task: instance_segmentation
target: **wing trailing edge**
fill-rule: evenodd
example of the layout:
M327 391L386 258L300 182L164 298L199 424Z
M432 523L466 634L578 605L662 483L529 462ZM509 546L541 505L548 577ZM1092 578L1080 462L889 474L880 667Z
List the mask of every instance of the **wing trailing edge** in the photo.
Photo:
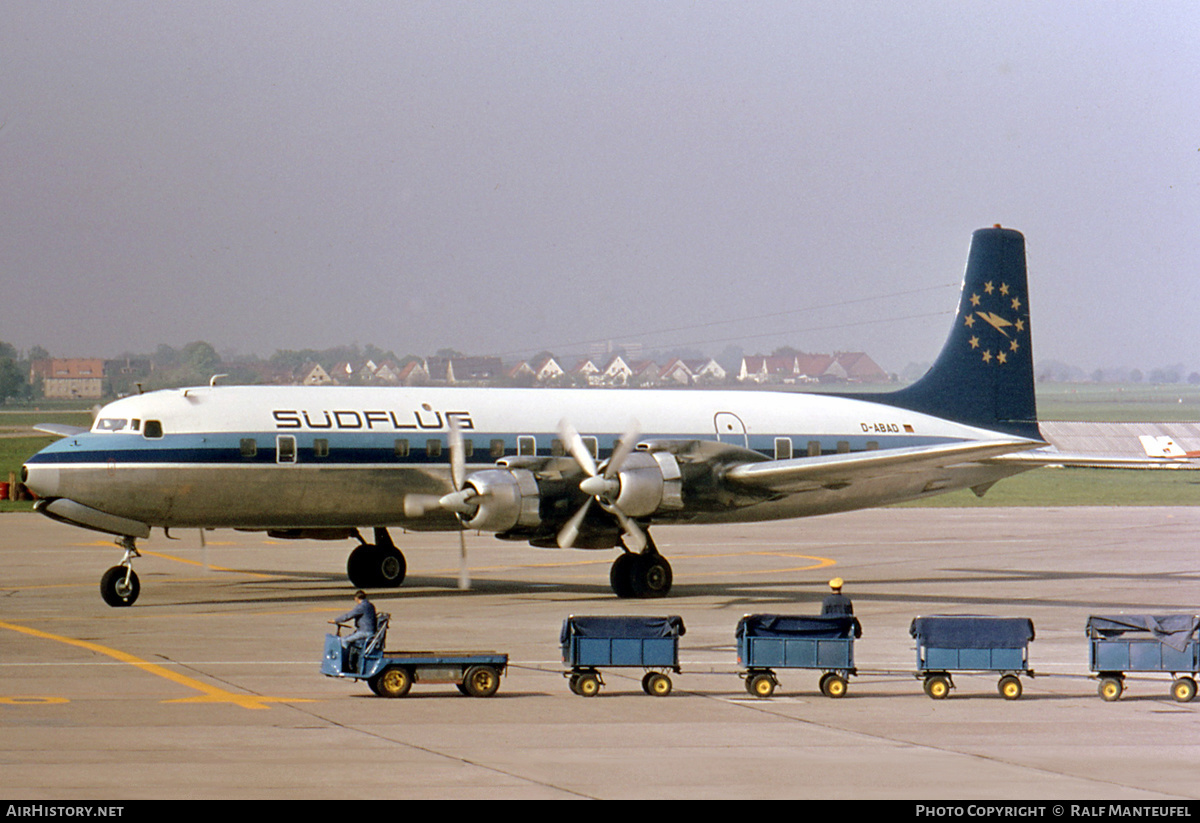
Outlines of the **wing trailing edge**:
M948 467L982 461L1043 446L1044 442L1020 438L963 442L937 445L780 460L738 465L728 470L722 477L728 484L746 489L785 493L823 487L842 487L861 480Z

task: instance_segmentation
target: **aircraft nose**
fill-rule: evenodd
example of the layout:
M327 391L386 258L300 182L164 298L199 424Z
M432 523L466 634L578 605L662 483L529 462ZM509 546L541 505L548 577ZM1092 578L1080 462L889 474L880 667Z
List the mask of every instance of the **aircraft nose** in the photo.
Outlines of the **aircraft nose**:
M59 469L54 467L24 464L21 470L22 483L40 498L51 498L60 496L59 485Z

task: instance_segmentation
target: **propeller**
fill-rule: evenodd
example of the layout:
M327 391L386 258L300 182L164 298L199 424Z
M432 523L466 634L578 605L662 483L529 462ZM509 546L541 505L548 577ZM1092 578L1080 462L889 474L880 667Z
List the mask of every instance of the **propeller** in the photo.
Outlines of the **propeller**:
M645 533L635 520L629 517L616 506L615 501L620 493L621 485L619 473L622 466L636 445L638 435L636 423L631 423L631 427L618 442L611 456L601 467L597 467L593 457L577 430L564 419L560 424L560 435L567 449L587 476L580 484L580 489L589 496L587 501L564 525L558 533L557 542L561 548L571 548L578 538L581 527L593 502L598 504L617 519L627 540L626 545L633 551L639 552L648 544Z

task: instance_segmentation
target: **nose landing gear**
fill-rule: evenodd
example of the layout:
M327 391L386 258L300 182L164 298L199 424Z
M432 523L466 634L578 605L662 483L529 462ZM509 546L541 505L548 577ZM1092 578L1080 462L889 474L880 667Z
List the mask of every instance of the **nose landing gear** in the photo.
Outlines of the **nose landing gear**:
M140 583L132 565L132 559L141 556L136 547L135 538L126 536L116 542L126 551L120 564L107 570L101 578L100 587L102 598L110 607L129 607L136 601L140 592Z

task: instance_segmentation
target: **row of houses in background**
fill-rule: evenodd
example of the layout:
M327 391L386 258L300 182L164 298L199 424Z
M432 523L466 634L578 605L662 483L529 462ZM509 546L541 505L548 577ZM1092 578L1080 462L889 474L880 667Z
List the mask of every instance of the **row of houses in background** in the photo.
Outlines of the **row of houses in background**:
M410 361L400 368L391 363L376 364L369 360L359 364L342 363L328 371L316 363L308 364L297 382L306 385L341 384L368 384L419 385L444 384L538 386L648 387L717 386L737 382L761 384L796 384L828 382L878 383L888 381L888 376L866 353L837 353L830 355L800 354L792 356L749 356L742 359L739 370L732 375L714 359L694 359L672 358L664 366L652 360L629 360L619 354L606 360L584 359L567 370L553 355L505 366L498 357L431 358Z
M768 384L799 384L823 382L885 383L889 376L864 353L817 355L799 353L786 356L749 356L742 359L739 370L732 374L715 360L672 358L663 365L651 360L633 360L619 354L602 359L584 359L566 368L554 355L506 365L497 357L446 357L406 358L402 364L390 360L353 362L345 361L328 366L310 361L295 372L276 369L263 360L219 367L245 381L272 384L328 385L492 385L515 386L650 387L718 386L739 383ZM40 385L42 396L52 399L98 399L116 392L118 386L130 386L154 373L153 361L146 359L107 360L92 358L33 360L29 382Z

